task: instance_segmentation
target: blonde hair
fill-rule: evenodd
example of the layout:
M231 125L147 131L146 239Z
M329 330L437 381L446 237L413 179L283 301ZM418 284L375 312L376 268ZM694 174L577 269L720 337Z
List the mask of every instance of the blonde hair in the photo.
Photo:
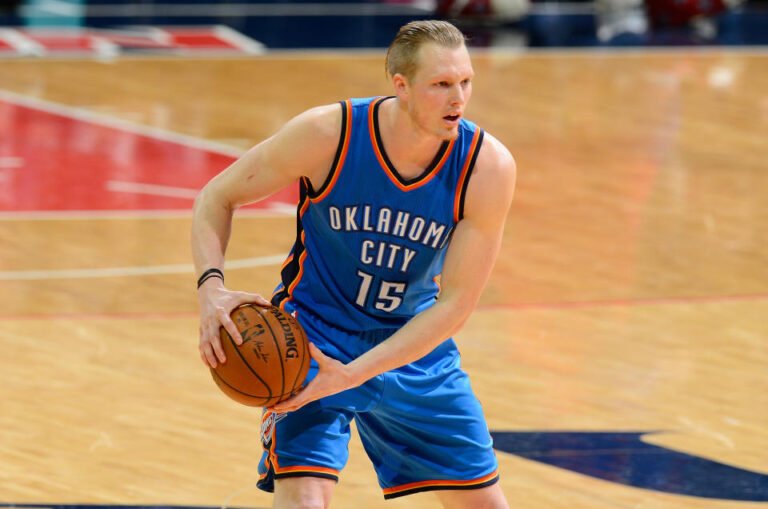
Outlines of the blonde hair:
M434 43L440 46L453 49L463 46L466 40L464 34L450 22L436 20L420 20L411 22L401 27L388 49L385 62L385 69L389 76L393 76L398 73L403 75L407 78L412 78L418 66L418 51L421 46L427 43Z

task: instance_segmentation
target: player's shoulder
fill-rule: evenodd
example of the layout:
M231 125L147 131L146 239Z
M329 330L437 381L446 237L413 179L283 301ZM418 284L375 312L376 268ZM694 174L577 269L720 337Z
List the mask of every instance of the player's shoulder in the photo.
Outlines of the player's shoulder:
M513 156L507 147L498 139L486 131L483 134L483 141L476 160L473 179L481 175L490 180L514 183L516 172L516 162Z
M293 117L286 125L287 128L311 133L318 140L329 140L338 139L342 124L342 103L337 102L313 107L306 110Z

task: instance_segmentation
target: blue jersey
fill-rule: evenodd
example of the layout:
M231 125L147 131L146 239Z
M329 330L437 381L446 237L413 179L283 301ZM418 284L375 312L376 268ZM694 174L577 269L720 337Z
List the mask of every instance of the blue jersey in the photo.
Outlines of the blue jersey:
M282 269L282 280L273 297L273 302L290 310L307 311L344 330L353 331L399 328L418 313L434 304L439 292L439 279L446 251L456 224L462 217L466 190L483 138L483 131L469 121L461 119L457 138L443 143L429 166L416 179L404 179L390 161L383 146L378 123L378 110L385 97L342 101L342 126L339 146L327 179L319 189L314 189L308 178L301 178L297 223L297 239Z

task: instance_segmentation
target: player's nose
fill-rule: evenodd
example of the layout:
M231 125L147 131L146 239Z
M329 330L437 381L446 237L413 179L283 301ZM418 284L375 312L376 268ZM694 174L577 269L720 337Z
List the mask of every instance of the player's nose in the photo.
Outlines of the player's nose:
M463 106L466 102L466 97L465 90L460 86L456 86L452 88L452 93L450 97L450 103L452 107Z

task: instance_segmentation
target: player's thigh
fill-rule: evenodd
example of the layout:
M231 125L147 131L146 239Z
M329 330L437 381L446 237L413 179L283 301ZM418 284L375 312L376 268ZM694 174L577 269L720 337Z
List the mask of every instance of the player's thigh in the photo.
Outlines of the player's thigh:
M332 480L314 477L291 477L291 478L276 479L273 503L273 509L324 509L329 507L332 494L337 482Z
M510 509L499 483L493 485L477 489L463 490L448 490L435 492L439 499L445 509L464 509L468 508L477 509Z

